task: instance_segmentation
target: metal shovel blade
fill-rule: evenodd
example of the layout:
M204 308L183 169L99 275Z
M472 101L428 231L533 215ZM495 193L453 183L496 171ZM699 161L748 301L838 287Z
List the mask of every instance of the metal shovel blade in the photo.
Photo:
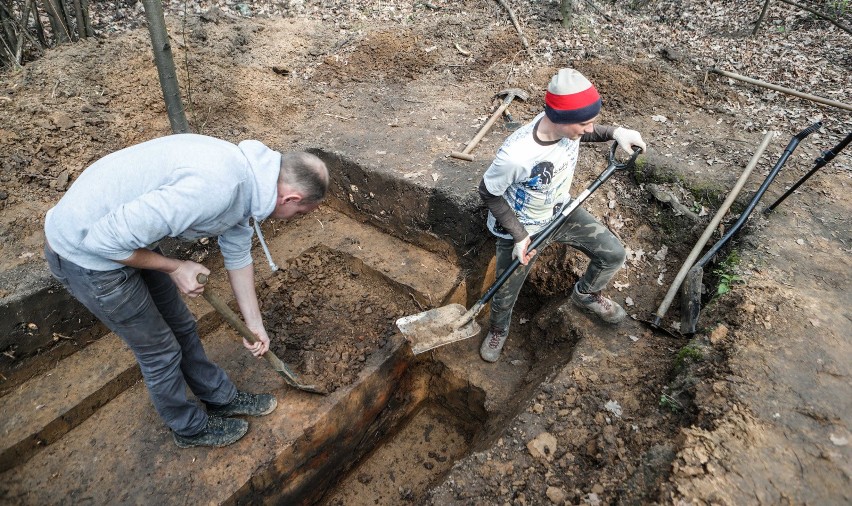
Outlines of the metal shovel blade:
M455 330L453 325L467 312L466 308L459 304L451 304L420 313L400 318L396 321L396 325L410 343L415 356L429 350L458 341L466 339L478 334L481 330L475 319Z
M688 272L684 282L681 288L681 320L680 333L687 335L691 335L696 332L701 306L703 274L702 266L696 264Z

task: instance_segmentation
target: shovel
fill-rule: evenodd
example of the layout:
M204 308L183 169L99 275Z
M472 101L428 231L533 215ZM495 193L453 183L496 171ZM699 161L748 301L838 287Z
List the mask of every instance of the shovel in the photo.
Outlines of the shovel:
M817 122L793 136L782 154L735 223L730 227L725 235L712 247L689 269L682 288L681 299L681 324L680 331L684 334L695 334L701 306L703 268L715 255L742 227L769 186L775 178L780 170L799 143L822 126L822 122Z
M252 344L258 341L257 337L217 294L207 288L203 291L202 295L227 322L244 338ZM276 372L281 375L285 382L292 387L303 391L327 396L326 392L313 385L309 385L302 383L286 364L281 361L270 349L263 356L271 365ZM203 285L207 283L208 277L203 274L198 274L197 281Z
M516 258L473 307L467 311L459 304L452 304L417 314L399 318L396 323L399 329L411 343L413 353L416 355L432 349L471 337L479 333L480 328L475 320L476 316L520 265L520 260ZM549 239L552 235L583 202L616 171L627 169L633 166L641 150L637 147L628 161L621 163L616 160L615 154L618 144L614 142L610 150L608 159L609 165L583 192L560 212L559 216L538 234L528 247L528 251L532 251Z
M725 200L693 248L677 274L666 295L655 313L655 317L651 325L655 328L659 329L663 319L671 303L693 264L703 248L740 192L744 185L775 133L771 130L764 137L762 142Z
M802 177L780 197L763 211L764 214L768 214L771 212L790 195L796 191L800 185L806 181L820 169L836 157L852 140L852 131L843 140L831 149L823 151L820 157L816 159L815 163L812 169Z

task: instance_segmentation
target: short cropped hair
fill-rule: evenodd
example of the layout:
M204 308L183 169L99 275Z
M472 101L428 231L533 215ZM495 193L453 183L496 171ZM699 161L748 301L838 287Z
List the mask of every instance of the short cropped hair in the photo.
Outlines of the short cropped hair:
M326 165L319 157L307 152L288 152L281 155L281 167L278 182L286 184L294 188L302 194L302 198L305 203L319 203L326 197L329 181L329 177Z

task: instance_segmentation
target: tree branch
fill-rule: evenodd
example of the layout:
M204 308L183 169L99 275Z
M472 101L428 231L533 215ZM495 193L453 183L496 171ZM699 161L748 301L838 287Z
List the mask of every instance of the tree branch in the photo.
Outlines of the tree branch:
M496 0L507 12L514 26L520 37L523 46L532 59L535 61L535 56L532 52L530 48L529 44L517 19L513 11L504 0Z
M806 11L833 24L842 30L846 31L847 33L852 34L852 29L849 28L839 23L830 17L815 10L807 6L799 4L793 1L789 0L778 0L782 2Z
M737 80L766 88L786 94L795 96L826 105L850 111L852 111L852 106L844 103L801 92L791 89L775 85L737 74L710 67L707 71Z
M765 0L760 14L758 18L752 31L752 36L756 35L768 9L768 7L770 0Z

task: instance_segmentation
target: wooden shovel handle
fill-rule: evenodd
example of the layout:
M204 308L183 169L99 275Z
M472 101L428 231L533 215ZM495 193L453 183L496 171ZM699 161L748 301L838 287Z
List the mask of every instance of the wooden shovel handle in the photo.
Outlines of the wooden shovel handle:
M688 273L695 263L696 259L705 245L740 192L749 176L776 132L770 130L764 137L750 161L726 198L685 260L669 288L667 293L656 312L653 326L659 326L677 292L686 278Z
M244 338L252 344L258 342L258 338L218 295L210 289L205 289L202 295L233 328ZM205 285L209 278L203 274L198 274L197 280L200 284Z
M244 338L251 343L259 342L258 338L226 303L213 291L209 289L204 289L202 295L226 321ZM313 385L304 384L288 366L271 350L268 350L263 356L280 376L291 386L297 389L326 396L327 392ZM206 275L199 273L196 279L199 283L203 285L207 283L208 279Z

